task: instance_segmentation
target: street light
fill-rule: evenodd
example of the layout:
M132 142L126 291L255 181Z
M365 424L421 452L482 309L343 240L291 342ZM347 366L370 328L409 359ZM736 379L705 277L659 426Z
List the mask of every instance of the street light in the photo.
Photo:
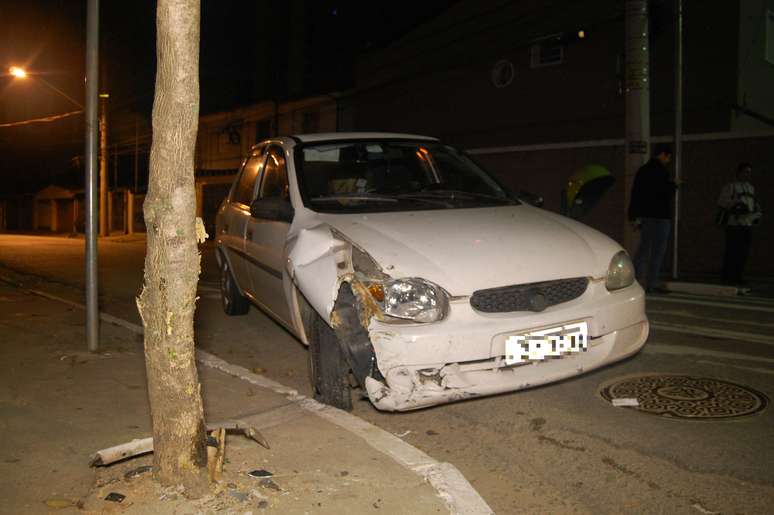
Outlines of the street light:
M20 79L33 78L57 93L75 105L80 109L84 109L84 106L68 95L41 77L32 75L22 68L17 66L13 66L9 68L9 72L14 78Z
M13 66L9 68L9 71L14 77L19 78L25 78L28 76L27 75L26 71L22 68L14 66Z

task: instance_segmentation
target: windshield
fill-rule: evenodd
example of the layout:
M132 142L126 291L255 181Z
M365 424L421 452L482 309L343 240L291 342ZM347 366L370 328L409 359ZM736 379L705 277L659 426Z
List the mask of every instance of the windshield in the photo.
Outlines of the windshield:
M302 145L296 156L296 166L302 197L307 207L320 212L354 212L399 211L430 209L449 209L496 206L518 203L485 172L465 155L452 147L432 142L375 141L349 141Z

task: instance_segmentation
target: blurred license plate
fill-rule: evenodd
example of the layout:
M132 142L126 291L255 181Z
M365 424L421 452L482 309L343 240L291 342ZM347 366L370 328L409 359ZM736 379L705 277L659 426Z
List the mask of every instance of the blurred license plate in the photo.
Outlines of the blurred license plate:
M588 346L588 326L586 321L566 324L561 326L510 336L505 340L505 361L507 365L521 364L526 362L545 359L549 357L558 357L571 353L585 351Z

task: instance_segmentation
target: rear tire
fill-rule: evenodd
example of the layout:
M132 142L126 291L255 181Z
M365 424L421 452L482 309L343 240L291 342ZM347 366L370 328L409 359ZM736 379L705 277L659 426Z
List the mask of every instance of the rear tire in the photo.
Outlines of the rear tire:
M309 339L309 375L315 399L322 403L347 411L352 411L351 389L349 383L349 367L346 361L340 344L333 330L318 314L313 321L311 335Z
M224 258L221 270L221 297L223 310L227 315L232 316L245 315L249 310L250 305L248 299L239 292L228 264Z

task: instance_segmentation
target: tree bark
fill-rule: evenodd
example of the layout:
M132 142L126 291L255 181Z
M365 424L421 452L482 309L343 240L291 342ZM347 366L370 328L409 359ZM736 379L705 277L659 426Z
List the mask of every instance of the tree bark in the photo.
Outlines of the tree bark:
M148 191L143 205L147 236L143 291L137 301L144 327L144 339L149 398L153 425L154 453L154 477L164 485L184 485L188 496L200 496L207 488L206 459L206 438L200 387L195 361L193 317L195 309L197 283L200 270L200 255L198 251L194 177L194 160L199 108L199 44L200 0L157 0L157 75L152 120L153 130Z

